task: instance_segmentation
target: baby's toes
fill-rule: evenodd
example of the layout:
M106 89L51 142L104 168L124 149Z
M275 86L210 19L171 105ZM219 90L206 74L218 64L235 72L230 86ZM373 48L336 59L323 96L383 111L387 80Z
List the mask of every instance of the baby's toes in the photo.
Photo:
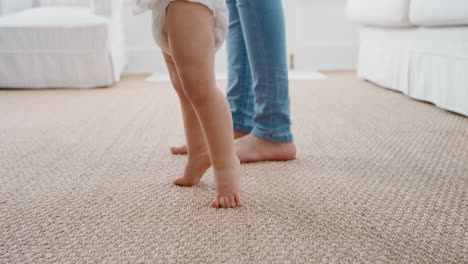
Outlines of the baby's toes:
M226 208L226 203L224 197L225 196L221 196L219 199L220 203L220 207L225 208Z
M216 208L220 207L220 204L219 197L217 197L212 201L211 206Z
M181 177L176 179L172 182L176 185L183 186L192 186L194 184L193 181L190 180L183 177Z
M225 205L226 203L226 208L229 208L234 206L235 205L231 204L230 195L226 195L225 197L224 195Z
M211 206L214 207L219 207L226 208L235 207L241 205L241 200L240 195L236 194L232 195L220 196L218 196L211 202Z
M234 194L234 198L237 206L240 206L242 203L241 199L241 195L239 194Z
M234 195L230 195L229 198L230 203L230 207L236 207L237 205L236 201L235 200Z

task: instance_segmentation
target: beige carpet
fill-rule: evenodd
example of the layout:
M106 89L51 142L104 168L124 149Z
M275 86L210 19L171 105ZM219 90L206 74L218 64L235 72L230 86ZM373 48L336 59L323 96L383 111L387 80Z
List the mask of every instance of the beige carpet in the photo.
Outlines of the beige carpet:
M169 155L168 146L184 142L177 99L169 84L143 83L143 76L125 78L117 87L91 90L0 90L0 263L110 263L341 263L345 262L390 263L467 263L467 244L468 118L448 112L360 80L351 73L332 73L329 80L292 82L292 112L295 136L299 150L298 159L290 162L268 162L243 165L242 174L246 205L237 209L211 209L209 203L214 194L211 171L195 188L176 187L170 183L183 169L185 157Z

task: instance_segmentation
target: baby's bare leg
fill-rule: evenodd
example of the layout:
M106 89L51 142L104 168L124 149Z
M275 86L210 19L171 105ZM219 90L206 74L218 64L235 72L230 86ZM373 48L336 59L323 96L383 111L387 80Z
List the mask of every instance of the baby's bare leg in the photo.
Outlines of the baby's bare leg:
M185 132L186 139L188 146L188 160L182 177L180 177L174 180L174 184L184 186L191 186L197 183L202 177L211 165L211 163L208 150L200 124L192 105L184 93L173 59L168 54L163 54L165 59L168 70L169 71L172 83L179 97L182 110Z
M205 136L214 170L217 196L212 202L212 206L232 207L240 204L241 195L240 176L240 164L234 149L233 130L232 119L228 103L221 91L216 87L214 69L215 47L215 38L214 34L215 22L212 12L205 5L183 1L176 1L171 3L167 9L166 25L173 59L185 94L193 106Z

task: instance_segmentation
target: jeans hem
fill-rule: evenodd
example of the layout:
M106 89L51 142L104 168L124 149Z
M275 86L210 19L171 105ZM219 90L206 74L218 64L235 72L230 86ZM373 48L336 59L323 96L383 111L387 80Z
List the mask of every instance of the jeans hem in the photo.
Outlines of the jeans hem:
M234 130L247 133L251 133L252 129L252 127L247 126L235 123L233 125Z
M280 143L286 143L293 142L293 137L291 133L286 133L286 135L275 135L271 134L273 133L265 132L257 128L253 128L251 132L250 133L255 135L256 136L269 141Z

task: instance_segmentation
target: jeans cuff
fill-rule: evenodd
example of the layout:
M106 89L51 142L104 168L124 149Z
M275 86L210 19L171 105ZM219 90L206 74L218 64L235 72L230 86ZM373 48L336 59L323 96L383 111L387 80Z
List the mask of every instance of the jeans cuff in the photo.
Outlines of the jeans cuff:
M254 127L244 125L234 122L233 127L235 131L238 131L247 133L251 133L251 132L253 128Z
M293 137L292 133L288 130L282 133L274 133L263 131L256 127L254 127L250 133L255 135L256 136L269 141L281 143L286 143L293 142Z

